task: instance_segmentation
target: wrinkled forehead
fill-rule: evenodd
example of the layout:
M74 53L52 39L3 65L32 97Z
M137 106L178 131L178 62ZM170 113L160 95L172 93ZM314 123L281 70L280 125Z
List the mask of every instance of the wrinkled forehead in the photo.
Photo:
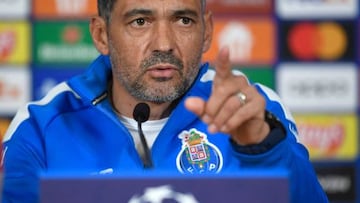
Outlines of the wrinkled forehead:
M130 10L139 9L143 9L150 10L156 12L161 12L175 10L193 10L197 12L201 12L202 10L202 0L117 0L115 4L114 5L113 11L117 12L124 13L128 12Z

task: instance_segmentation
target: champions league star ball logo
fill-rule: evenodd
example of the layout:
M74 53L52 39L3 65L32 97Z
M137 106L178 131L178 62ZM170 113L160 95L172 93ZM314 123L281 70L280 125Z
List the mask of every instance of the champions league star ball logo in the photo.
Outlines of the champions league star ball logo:
M203 133L195 129L191 129L190 131L184 131L178 136L182 141L182 149L178 155L176 161L178 170L183 173L188 173L192 174L201 173L217 173L221 171L223 161L221 152L216 146L208 141L206 134Z
M188 193L180 193L173 190L171 186L167 185L162 186L147 188L146 188L143 195L140 196L136 195L131 198L128 203L161 203L171 201L169 202L184 203L199 203L193 195Z

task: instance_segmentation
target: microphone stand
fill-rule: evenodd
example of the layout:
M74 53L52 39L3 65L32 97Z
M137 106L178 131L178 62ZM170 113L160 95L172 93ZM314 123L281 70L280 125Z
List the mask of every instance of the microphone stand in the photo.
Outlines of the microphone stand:
M138 122L138 131L142 145L144 152L144 157L143 162L144 168L152 168L153 166L150 150L147 143L144 135L142 129L141 122Z
M133 116L136 121L137 121L138 125L138 133L140 137L140 138L144 153L144 157L142 158L143 162L144 168L152 168L153 166L150 150L146 141L145 136L142 129L142 123L147 121L149 119L150 111L150 107L145 103L140 103L136 105L133 112Z

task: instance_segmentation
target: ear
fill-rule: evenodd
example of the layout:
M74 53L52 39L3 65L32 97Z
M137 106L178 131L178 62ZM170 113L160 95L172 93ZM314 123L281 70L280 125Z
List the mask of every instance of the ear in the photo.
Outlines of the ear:
M91 18L91 19L89 27L90 27L90 33L94 44L96 48L100 53L104 55L108 55L109 53L108 45L107 26L105 20L99 16L95 16Z
M209 50L211 45L213 33L213 19L211 11L208 11L204 14L205 26L204 40L203 53L204 53Z

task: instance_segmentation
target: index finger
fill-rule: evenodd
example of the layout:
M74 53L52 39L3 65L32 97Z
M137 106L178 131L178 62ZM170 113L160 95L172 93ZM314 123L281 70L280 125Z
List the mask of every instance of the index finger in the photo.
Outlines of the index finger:
M224 46L226 47L221 48L217 57L215 64L215 69L216 73L215 78L220 79L222 80L227 78L230 76L232 76L230 58L230 51L228 46Z

